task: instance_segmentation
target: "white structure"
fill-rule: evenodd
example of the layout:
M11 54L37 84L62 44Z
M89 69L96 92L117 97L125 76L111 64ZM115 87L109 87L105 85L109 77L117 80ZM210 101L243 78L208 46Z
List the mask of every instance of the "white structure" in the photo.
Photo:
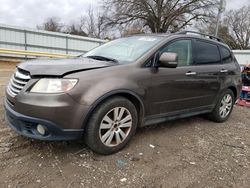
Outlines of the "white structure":
M244 65L249 65L250 63L250 50L233 50L233 52L239 64Z
M51 32L33 29L13 26L4 25L0 24L0 48L5 49L10 49L30 51L41 52L64 54L76 55L77 54L84 53L104 43L105 41L99 39L79 36L66 34L55 32Z

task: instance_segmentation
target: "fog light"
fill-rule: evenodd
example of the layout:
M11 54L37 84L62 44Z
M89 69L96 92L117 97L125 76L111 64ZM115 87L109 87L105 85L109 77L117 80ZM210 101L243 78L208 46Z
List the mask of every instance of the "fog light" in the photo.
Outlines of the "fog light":
M44 126L43 126L39 124L38 123L37 128L38 133L42 134L40 135L45 135L45 131L46 133Z

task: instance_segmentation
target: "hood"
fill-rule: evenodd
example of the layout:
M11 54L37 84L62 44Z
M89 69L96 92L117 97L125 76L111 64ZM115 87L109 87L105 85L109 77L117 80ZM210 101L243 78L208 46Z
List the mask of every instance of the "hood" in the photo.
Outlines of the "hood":
M116 64L104 61L100 61L87 58L71 58L67 59L48 59L44 60L40 59L28 61L20 64L17 67L24 70L29 72L31 76L63 76L66 74L73 72L84 71L93 69L106 67L115 65Z

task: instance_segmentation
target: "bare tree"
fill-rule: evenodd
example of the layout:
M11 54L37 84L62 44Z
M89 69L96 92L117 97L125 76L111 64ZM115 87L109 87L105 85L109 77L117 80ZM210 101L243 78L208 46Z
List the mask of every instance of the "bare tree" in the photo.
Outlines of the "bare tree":
M228 26L229 30L233 37L237 42L241 50L242 49L249 49L250 47L250 4L249 6L245 6L237 10L232 10L227 13L225 17L224 24Z
M82 27L81 22L80 24L78 23L73 23L68 26L66 26L66 30L64 32L69 34L83 36L88 36L83 29L83 25Z
M227 26L223 24L224 25L220 25L218 31L218 37L220 38L233 49L240 49L240 46L237 40L238 39L236 39L231 35L228 27ZM210 32L205 30L203 30L203 33L208 33L206 34L214 35L214 27L212 27L211 26L207 29L211 28L210 29ZM215 25L215 22L214 24L211 25L216 26ZM211 29L212 28L212 31Z
M219 37L233 49L249 49L250 47L250 6L246 7L243 7L237 10L231 10L226 12L222 22L221 23L219 27L218 37ZM201 32L213 35L215 30L216 22L215 18L214 18L207 21L209 22L204 23L200 23L196 25L196 26Z
M143 30L143 26L140 22L136 22L130 25L126 25L126 27L120 29L120 33L122 37L124 37L136 34L145 33L144 28Z
M106 24L104 14L98 11L95 12L93 8L91 7L90 6L86 15L81 17L79 20L68 25L65 25L61 23L59 18L55 17L51 17L46 19L46 21L42 24L37 26L38 30L39 29L56 32L67 33L76 35L94 37L99 38L103 38L107 37L106 34Z
M105 38L106 32L106 22L105 17L103 12L97 11L95 12L93 8L94 7L89 7L87 14L87 15L82 17L80 22L85 31L89 37Z
M60 18L54 17L49 17L51 18L47 18L45 22L41 25L38 25L37 28L40 29L48 31L59 32L61 32L63 27L63 24L60 23Z
M217 0L104 0L104 6L109 13L107 16L108 21L108 25L119 25L131 23L135 21L139 21L143 23L145 27L149 27L152 32L175 32L180 30L186 27L191 24L193 20L205 19L210 16L211 12L213 11L214 5L218 3Z
M220 38L233 49L237 49L240 48L238 43L237 41L230 33L228 26L223 23L225 22L223 22L219 25L218 32L218 37ZM215 17L214 17L209 20L210 21L204 22L197 22L195 26L199 31L199 32L211 35L214 35L216 25L216 21Z

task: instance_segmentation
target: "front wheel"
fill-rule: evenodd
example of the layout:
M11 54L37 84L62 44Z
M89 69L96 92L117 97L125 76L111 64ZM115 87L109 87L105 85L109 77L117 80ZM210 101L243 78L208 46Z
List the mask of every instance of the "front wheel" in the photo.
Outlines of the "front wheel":
M122 149L128 142L134 134L136 130L137 124L137 112L135 107L132 102L131 102L125 98L121 97L115 97L107 100L99 105L94 111L88 123L85 133L84 137L87 145L94 151L101 154L111 154L116 152Z
M225 90L220 96L214 109L208 116L210 119L216 122L225 122L229 117L233 109L235 98L233 92L229 89Z

